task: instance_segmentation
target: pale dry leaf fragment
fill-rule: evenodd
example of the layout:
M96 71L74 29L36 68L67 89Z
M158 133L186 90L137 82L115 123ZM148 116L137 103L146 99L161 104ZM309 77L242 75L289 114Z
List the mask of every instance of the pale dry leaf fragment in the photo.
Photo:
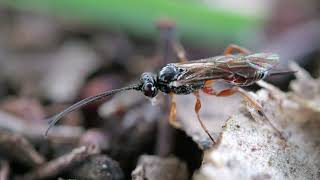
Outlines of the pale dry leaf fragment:
M96 56L95 52L84 43L77 41L73 41L66 43L52 60L51 63L51 67L43 78L41 85L44 92L47 97L51 100L57 102L64 102L73 100L79 91L84 82L86 77L91 73L98 68L101 63L100 59Z
M167 158L161 158L156 156L144 155L139 158L138 164L136 168L132 173L132 179L135 180L145 180L143 179L161 180L165 179L168 180L187 180L188 178L188 173L186 164L178 159L173 157Z
M295 63L291 63L290 66L290 68L298 72L295 73L295 75L296 79L291 82L290 85L291 90L295 93L303 97L307 98L311 98L318 95L319 89L320 88L319 84L319 80L315 79L304 69L297 64Z
M252 117L247 115L243 110L238 115L234 116L227 121L219 142L215 147L208 151L206 151L201 168L194 174L193 179L199 180L214 179L255 179L259 178L274 179L315 179L319 178L320 157L320 117L318 112L307 108L300 103L293 99L291 94L295 92L285 93L268 83L262 82L258 84L264 87L255 94L261 104L266 115L279 130L287 135L287 141L281 140L270 126L263 122L257 115L258 122L252 121ZM314 94L309 94L312 96L318 96Z
M292 69L297 71L297 73L295 73L296 79L291 82L290 85L290 89L292 90L292 94L291 99L292 99L298 102L302 105L312 110L320 113L320 79L315 79L305 70L298 65L294 63L291 63L290 66Z
M221 140L217 147L211 150L205 152L203 164L199 171L195 173L193 179L197 180L216 179L253 179L254 177L267 176L271 179L313 179L317 177L320 163L318 149L314 149L314 144L304 144L302 141L303 139L291 141L291 137L287 143L287 147L280 143L279 139L270 128L252 121L245 116L234 116L227 121L225 129L222 134Z

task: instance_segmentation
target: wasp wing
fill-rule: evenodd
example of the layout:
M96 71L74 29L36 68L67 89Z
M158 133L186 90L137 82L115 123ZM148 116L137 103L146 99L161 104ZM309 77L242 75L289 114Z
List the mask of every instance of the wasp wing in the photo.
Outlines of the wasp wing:
M247 59L249 65L254 68L258 70L264 71L268 71L274 67L279 64L279 55L272 53L255 53L257 54L253 54L245 56L245 59Z
M222 67L228 62L234 59L234 57L232 56L217 56L215 57L192 61L190 61L182 63L176 63L175 65L179 68L183 70L182 74L179 76L176 82L180 84L185 84L189 83L194 82L209 80L213 80L222 79L227 76L234 74L232 73L234 72L230 71L228 67Z
M253 54L244 56L240 56L236 61L230 62L228 64L229 67L233 73L243 77L244 78L252 78L254 77L256 73L262 73L270 70L279 64L279 57L277 54L269 53L255 53L257 54Z
M254 77L257 72L263 72L268 71L274 67L279 63L279 57L277 54L269 53L256 53L256 54L236 56L231 55L229 56L218 56L206 59L184 62L186 63L176 63L175 65L185 71L177 79L176 83L180 84L184 84L201 81L223 79L227 79L235 75L240 76L244 78L250 78Z

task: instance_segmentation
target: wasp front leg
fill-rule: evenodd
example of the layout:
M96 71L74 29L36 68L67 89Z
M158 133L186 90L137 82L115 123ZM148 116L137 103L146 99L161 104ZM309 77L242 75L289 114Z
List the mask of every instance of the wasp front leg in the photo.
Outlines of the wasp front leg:
M245 54L243 55L248 54L250 54L250 51L248 49L241 47L237 45L232 44L230 45L225 49L224 54L225 55L230 55L236 52L240 53L241 54Z
M169 94L170 98L170 105L169 120L170 125L171 125L176 128L180 128L181 126L181 124L177 121L176 114L176 104L175 99L173 93L171 93Z
M215 141L209 132L205 125L200 118L199 112L201 108L201 103L200 99L199 92L195 92L194 94L196 98L195 110L197 117L198 120L202 128L209 137L214 144L215 144Z

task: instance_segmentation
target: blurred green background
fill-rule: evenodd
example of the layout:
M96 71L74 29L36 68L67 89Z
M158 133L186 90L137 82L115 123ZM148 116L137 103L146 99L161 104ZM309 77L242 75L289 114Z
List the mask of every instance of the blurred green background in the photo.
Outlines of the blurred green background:
M5 1L1 4L14 8L22 10L29 10L49 14L59 18L70 19L87 24L110 27L128 32L144 38L153 38L157 36L155 24L159 20L164 18L173 20L176 24L180 37L196 43L207 43L212 44L216 41L230 41L239 42L246 38L242 36L246 33L253 32L263 23L264 18L262 13L251 14L243 13L236 9L230 11L220 8L215 8L213 4L200 3L196 1L168 0L158 0L154 1L144 0L138 0L134 1L128 0L94 0L90 1L82 0L70 0L66 1L62 0L30 0L26 1L22 0L10 1Z
M0 5L0 37L2 72L2 76L12 77L12 72L18 73L21 69L21 61L26 62L26 59L30 59L28 65L33 68L31 72L44 73L48 65L47 61L54 61L52 56L59 55L59 51L66 46L81 45L92 50L97 59L102 59L105 64L100 64L101 69L109 64L119 63L126 67L135 77L142 71L156 69L165 64L153 59L159 54L165 34L159 30L159 22L172 22L175 26L173 36L181 40L186 49L188 58L193 59L209 57L221 54L226 46L232 43L241 45L255 52L264 51L279 53L281 58L281 62L284 67L293 59L313 72L312 67L318 66L315 60L320 44L319 12L320 2L313 0L303 2L296 0L244 0L240 1L232 0L202 0L198 1L190 0L93 0L89 1L85 0L1 0ZM17 81L29 77L23 75L13 78ZM32 61L41 62L34 66ZM319 74L315 69L314 75ZM176 61L173 55L172 62ZM32 76L40 77L39 74Z

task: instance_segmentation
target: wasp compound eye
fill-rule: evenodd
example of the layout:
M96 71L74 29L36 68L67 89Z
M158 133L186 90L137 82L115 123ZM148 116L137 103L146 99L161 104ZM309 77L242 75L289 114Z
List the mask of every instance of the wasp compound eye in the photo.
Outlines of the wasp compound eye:
M146 83L143 88L144 95L148 97L155 97L157 95L158 91L156 87L155 88L154 84L150 83Z

